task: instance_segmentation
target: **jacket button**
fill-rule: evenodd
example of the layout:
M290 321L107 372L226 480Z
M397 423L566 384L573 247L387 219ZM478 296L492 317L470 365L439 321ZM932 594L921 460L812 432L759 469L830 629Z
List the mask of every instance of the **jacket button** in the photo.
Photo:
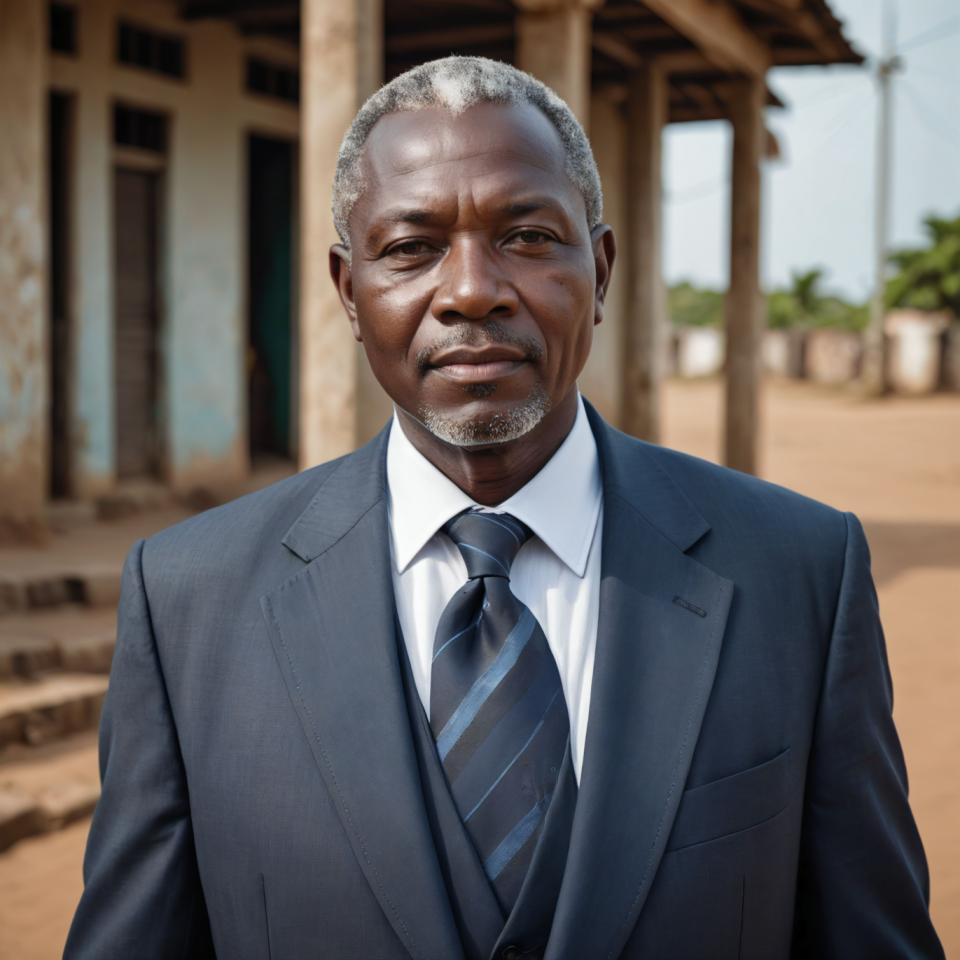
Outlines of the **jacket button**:
M520 947L513 945L508 945L502 949L500 956L501 956L501 960L521 960L523 953Z

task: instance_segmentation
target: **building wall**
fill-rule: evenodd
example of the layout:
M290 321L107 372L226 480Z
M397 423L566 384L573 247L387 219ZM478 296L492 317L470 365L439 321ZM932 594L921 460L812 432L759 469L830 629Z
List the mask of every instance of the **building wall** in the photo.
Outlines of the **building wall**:
M75 366L73 380L74 492L87 497L110 488L115 481L114 446L112 183L113 159L111 116L114 101L166 113L169 133L162 217L161 264L161 316L166 480L175 488L225 485L247 471L246 414L246 137L251 131L296 141L298 134L298 108L244 93L244 62L249 51L276 62L297 63L297 50L288 45L243 38L230 24L216 20L185 23L176 16L175 4L156 0L88 0L79 7L79 56L50 55L50 85L75 94L77 106L75 224L73 249ZM114 47L117 16L185 37L188 47L186 80L171 79L115 63Z
M12 525L17 533L39 530L45 486L36 479L46 477L46 241L44 84L46 28L40 5L30 0L6 0L0 4L0 170L0 536Z

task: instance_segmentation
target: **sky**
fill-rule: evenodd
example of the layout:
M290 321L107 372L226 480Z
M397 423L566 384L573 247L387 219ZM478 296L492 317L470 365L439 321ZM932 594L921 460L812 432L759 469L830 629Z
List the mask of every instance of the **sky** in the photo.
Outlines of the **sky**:
M873 240L876 151L877 87L869 60L882 53L882 0L828 0L847 37L869 62L862 67L841 66L774 69L768 84L787 105L787 110L768 109L766 122L780 142L782 157L764 164L763 269L766 288L788 284L792 272L823 267L826 289L862 301L869 296L874 274ZM922 243L922 219L928 212L960 217L960 2L956 0L889 0L896 9L896 33L905 68L894 78L893 121L894 146L889 244L894 248ZM685 279L722 289L726 284L728 252L730 129L725 122L670 125L665 135L665 272L670 283Z

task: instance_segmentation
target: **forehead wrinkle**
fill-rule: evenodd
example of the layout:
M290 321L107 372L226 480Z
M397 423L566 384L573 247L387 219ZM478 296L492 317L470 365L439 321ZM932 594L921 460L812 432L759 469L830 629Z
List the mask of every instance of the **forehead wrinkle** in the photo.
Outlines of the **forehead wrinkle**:
M461 163L480 158L495 156L515 160L526 165L549 172L554 172L557 168L557 164L545 161L540 163L532 156L512 149L488 148L452 157L445 157L426 162L413 160L407 165L395 165L393 171L384 175L384 179L391 179L428 169L454 163Z

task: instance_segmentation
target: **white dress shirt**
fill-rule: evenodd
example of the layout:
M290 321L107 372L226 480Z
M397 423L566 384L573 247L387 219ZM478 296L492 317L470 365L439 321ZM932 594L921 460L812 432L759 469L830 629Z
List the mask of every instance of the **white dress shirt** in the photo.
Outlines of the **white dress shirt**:
M558 666L570 721L572 759L578 784L580 779L589 708L598 623L602 522L602 490L597 449L581 399L574 426L554 455L526 485L493 510L511 514L532 529L534 535L521 547L512 566L510 585L515 595L528 606L541 625ZM478 505L413 447L394 413L387 454L393 582L398 616L419 696L429 717L431 670L436 629L445 605L466 580L466 567L457 547L440 529L462 510Z

